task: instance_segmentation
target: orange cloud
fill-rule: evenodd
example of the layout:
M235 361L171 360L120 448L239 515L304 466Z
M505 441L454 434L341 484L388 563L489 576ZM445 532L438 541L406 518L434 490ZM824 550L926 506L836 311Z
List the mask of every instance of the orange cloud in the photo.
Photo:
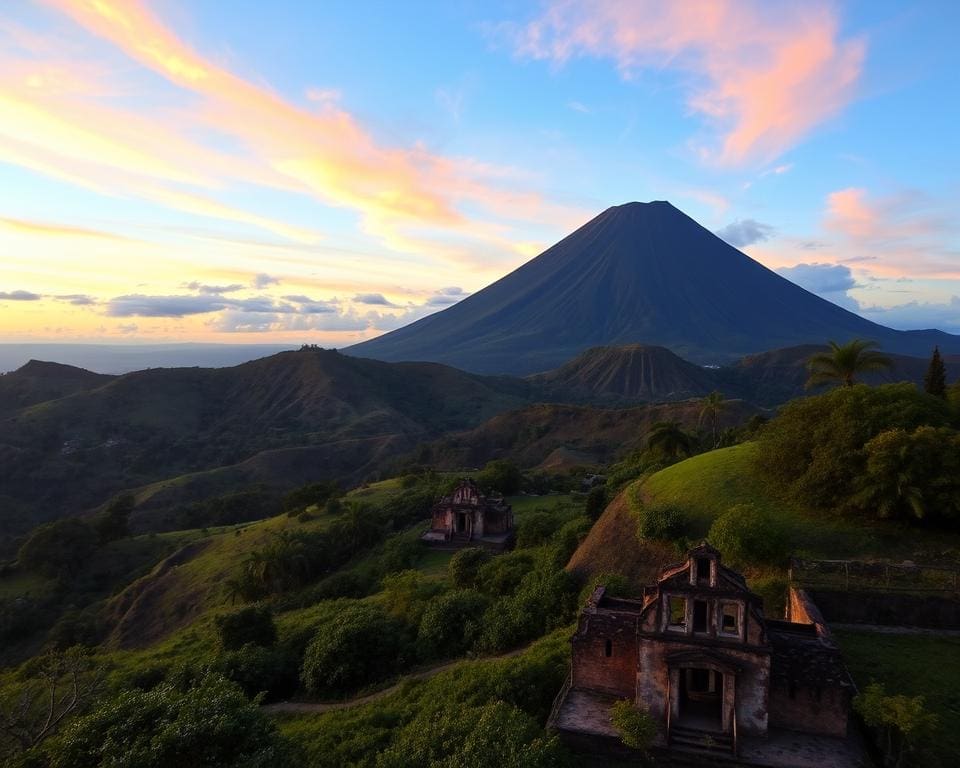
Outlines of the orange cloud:
M0 217L0 226L33 235L60 237L73 237L98 238L119 241L129 241L129 238L109 232L73 226L5 217Z
M706 0L666 3L655 0L573 2L557 0L539 17L514 35L518 54L562 63L581 55L614 59L626 79L645 68L677 68L697 76L688 105L720 126L720 145L701 149L704 158L726 165L756 160L767 161L784 152L820 123L834 115L852 99L865 54L863 40L839 40L837 16L827 7L808 4L775 7L745 0Z

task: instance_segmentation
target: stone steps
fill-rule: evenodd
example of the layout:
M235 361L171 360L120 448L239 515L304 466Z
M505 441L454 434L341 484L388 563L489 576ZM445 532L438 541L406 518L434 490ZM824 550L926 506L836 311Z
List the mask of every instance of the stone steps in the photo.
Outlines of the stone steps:
M702 755L731 755L733 751L733 740L730 734L716 732L681 726L672 726L670 733L670 748L691 752L695 752Z

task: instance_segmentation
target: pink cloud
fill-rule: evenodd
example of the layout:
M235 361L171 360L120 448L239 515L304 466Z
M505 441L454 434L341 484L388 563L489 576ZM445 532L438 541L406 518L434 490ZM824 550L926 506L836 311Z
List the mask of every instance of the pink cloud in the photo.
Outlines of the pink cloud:
M613 59L624 78L631 78L644 69L674 68L694 75L688 103L693 111L707 117L720 131L719 143L700 149L704 158L726 165L771 160L785 151L821 123L838 113L854 96L866 49L863 39L840 40L836 14L825 4L808 4L776 7L747 0L707 0L667 3L654 0L574 2L570 0L557 0L539 17L514 33L515 48L520 55L562 63L580 55Z

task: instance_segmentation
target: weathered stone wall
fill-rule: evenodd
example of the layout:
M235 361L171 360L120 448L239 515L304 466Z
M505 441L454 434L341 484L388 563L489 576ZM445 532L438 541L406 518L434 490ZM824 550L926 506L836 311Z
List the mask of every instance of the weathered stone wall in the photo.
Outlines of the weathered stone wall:
M769 718L771 726L791 730L840 736L846 736L850 703L850 691L836 687L819 689L798 685L792 692L786 683L778 683L771 686Z
M635 694L637 666L636 620L634 616L626 615L612 616L598 613L585 615L581 620L581 629L587 630L576 634L572 642L572 671L574 687L600 691L632 700ZM608 641L610 641L610 656L606 655Z
M839 623L855 623L897 626L911 626L938 629L960 629L960 600L948 596L887 592L837 591L817 590L810 593L827 621Z
M724 647L714 649L718 653L744 668L736 677L736 710L739 730L744 733L766 734L768 722L768 690L770 675L770 657L766 654ZM696 643L665 642L655 638L641 638L639 646L640 672L638 692L638 700L658 722L665 722L670 684L667 656L683 649L696 650L702 646ZM669 693L670 697L680 696L677 689Z

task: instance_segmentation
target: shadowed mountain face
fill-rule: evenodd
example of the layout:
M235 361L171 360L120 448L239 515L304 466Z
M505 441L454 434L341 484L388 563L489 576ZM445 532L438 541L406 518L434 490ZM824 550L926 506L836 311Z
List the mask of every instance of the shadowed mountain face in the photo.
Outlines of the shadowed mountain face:
M349 348L349 354L391 361L431 360L482 373L527 374L551 370L591 346L635 344L661 345L698 364L724 364L742 356L772 349L860 337L879 341L885 351L926 357L936 343L945 353L960 353L960 337L936 331L896 331L871 322L818 297L774 273L715 236L667 202L628 203L607 210L534 259L492 285L445 310L400 329Z
M60 398L74 393L93 389L109 382L113 376L94 373L84 369L53 362L31 360L15 371L0 376L0 413L11 411L39 403Z

